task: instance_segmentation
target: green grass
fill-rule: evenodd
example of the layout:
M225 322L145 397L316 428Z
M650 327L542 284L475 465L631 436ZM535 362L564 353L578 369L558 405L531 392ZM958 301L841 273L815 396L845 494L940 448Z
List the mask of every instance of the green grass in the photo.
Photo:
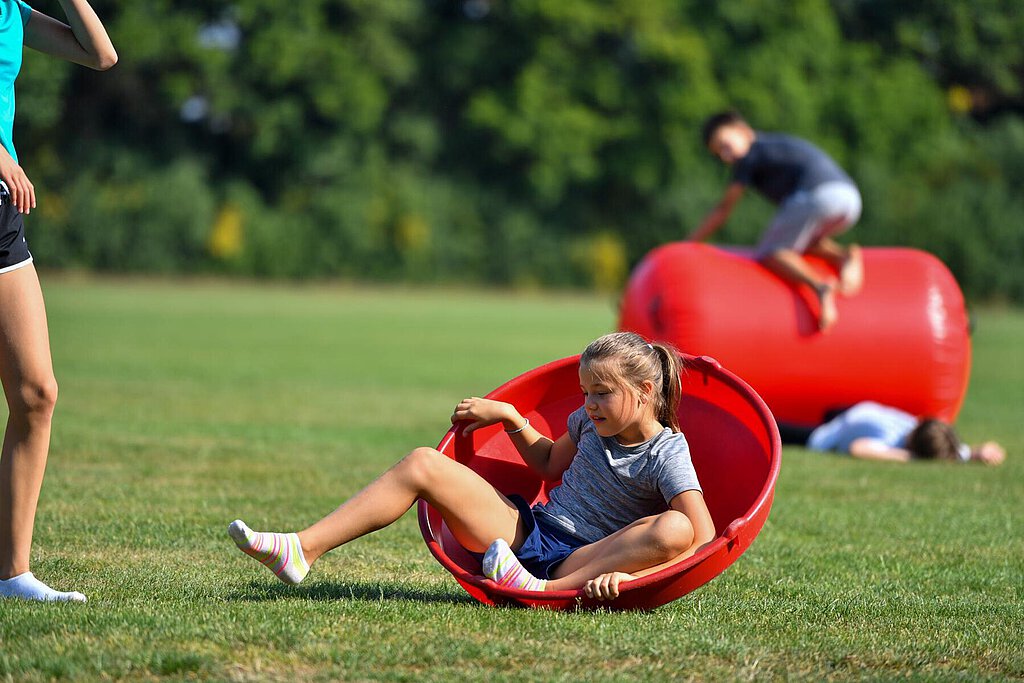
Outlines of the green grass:
M47 278L46 289L61 397L36 531L34 571L60 588L81 590L91 597L87 605L43 605L0 601L0 679L402 680L851 679L999 680L1024 677L1024 542L1020 526L1024 484L1024 313L1005 310L979 310L972 387L960 421L965 437L998 437L1010 451L1007 465L997 469L940 464L878 465L787 449L772 516L754 546L723 575L684 599L650 613L561 613L481 607L468 597L426 551L411 513L394 526L327 556L300 588L286 588L232 548L224 529L237 515L262 528L296 528L326 513L413 446L438 442L453 404L465 394L481 394L528 368L573 353L615 324L613 302L588 297L321 287L291 287Z

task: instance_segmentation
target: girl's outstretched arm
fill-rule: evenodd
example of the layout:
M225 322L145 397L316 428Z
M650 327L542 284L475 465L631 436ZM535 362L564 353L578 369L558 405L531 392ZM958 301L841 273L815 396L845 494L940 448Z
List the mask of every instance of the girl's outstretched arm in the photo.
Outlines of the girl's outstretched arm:
M24 31L24 44L38 51L98 70L107 70L117 63L117 54L103 25L87 0L58 0L67 18L67 24L34 9Z
M912 458L911 452L907 449L889 446L875 438L863 437L852 441L849 446L849 452L852 457L860 459L904 463L909 462Z
M972 448L970 452L970 460L981 462L988 465L999 465L1003 463L1006 456L1005 449L999 444L993 441L987 441Z
M568 467L577 451L576 445L567 433L555 441L535 430L515 407L508 403L475 397L471 397L462 400L457 406L451 418L451 422L466 421L471 423L464 428L464 434L468 434L482 427L501 422L513 443L527 464L544 479L551 481L559 479Z

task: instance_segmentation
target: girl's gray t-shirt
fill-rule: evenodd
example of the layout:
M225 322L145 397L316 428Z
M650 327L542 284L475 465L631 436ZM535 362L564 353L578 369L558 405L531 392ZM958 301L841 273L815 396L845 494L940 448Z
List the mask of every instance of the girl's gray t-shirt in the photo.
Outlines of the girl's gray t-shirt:
M641 518L665 511L673 497L687 490L702 490L692 463L687 442L682 433L674 433L667 427L644 443L627 447L620 444L613 438L603 438L598 433L582 406L568 417L568 433L577 446L577 453L563 475L561 484L551 491L549 503L534 506L534 512L551 520L571 534L588 543L595 542Z

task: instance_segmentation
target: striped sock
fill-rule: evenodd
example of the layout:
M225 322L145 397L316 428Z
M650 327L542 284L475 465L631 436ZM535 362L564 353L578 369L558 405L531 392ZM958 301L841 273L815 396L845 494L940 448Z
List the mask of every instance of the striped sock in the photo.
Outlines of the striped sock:
M284 583L295 585L302 581L310 569L305 559L296 533L287 533L254 532L242 520L236 520L228 526L228 533L241 551L254 558L270 569Z
M547 581L535 577L524 568L505 540L499 538L491 544L484 556L482 566L485 575L499 585L505 587L531 591L545 591Z

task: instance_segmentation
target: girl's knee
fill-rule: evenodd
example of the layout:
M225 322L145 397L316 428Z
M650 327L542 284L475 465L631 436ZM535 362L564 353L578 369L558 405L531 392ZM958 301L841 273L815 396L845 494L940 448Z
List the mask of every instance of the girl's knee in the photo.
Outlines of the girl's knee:
M412 451L400 461L398 466L409 479L419 487L427 487L437 476L438 470L443 467L448 458L435 449L427 447L419 447Z
M664 554L666 560L671 559L686 551L692 545L694 537L694 530L688 516L676 510L669 510L656 517L649 530L652 546Z
M51 375L46 377L35 379L23 379L15 396L10 396L8 402L11 413L32 421L42 420L50 421L57 400L58 390L56 379Z

